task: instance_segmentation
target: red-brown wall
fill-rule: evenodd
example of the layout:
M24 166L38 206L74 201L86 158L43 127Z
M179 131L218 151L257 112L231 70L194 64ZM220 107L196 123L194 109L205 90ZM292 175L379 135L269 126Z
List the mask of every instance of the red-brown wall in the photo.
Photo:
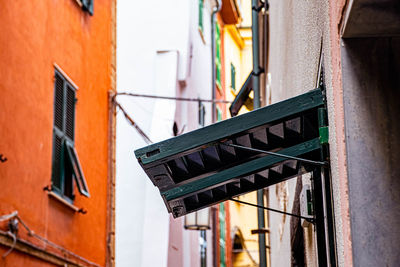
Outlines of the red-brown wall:
M109 139L108 90L114 90L112 73L115 66L112 52L114 31L113 21L115 0L94 0L94 15L92 16L82 10L76 0L43 0L39 1L0 1L0 23L2 27L0 39L0 153L9 159L0 165L0 216L17 210L19 215L35 233L84 258L102 266L106 265L107 241L107 186L109 167L108 159ZM52 146L54 103L54 64L57 64L78 87L75 121L75 145L91 196L87 198L80 195L75 187L76 198L74 202L74 206L87 210L87 214L76 213L64 204L49 197L43 188L51 184ZM2 261L8 262L10 266L38 266L38 261L25 256L18 257L18 252L13 252ZM45 244L27 235L25 230L20 226L19 236L44 249ZM6 230L3 222L0 229ZM7 248L0 246L2 252Z

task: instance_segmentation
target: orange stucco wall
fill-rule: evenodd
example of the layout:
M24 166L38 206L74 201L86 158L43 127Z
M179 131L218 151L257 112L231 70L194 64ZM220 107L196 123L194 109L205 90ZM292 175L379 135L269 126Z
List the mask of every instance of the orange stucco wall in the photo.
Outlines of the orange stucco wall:
M106 262L107 209L108 139L108 90L112 90L112 61L111 44L114 29L111 24L114 0L94 0L94 15L83 12L76 0L43 0L39 1L0 1L0 22L2 26L0 41L0 153L9 159L4 163L0 163L0 215L17 210L20 216L35 233L91 261L103 266ZM75 145L91 196L87 198L80 195L76 188L74 206L87 210L87 214L75 213L65 205L49 197L43 188L51 183L52 142L54 103L54 64L58 65L78 87L75 124ZM8 266L37 266L37 260L32 260L32 265L26 258L9 255L4 261L14 262ZM27 235L21 226L19 236L44 248L43 243ZM3 223L0 228L5 231Z

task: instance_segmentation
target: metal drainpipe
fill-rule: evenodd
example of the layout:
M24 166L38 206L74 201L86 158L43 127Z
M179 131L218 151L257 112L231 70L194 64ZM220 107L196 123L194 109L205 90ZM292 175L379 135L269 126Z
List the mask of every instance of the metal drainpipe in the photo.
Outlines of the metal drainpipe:
M259 29L258 12L259 0L252 0L252 39L253 61L253 71L255 74L253 77L253 83L254 99L253 101L254 109L258 109L260 106L260 81L259 77L260 73L259 58ZM259 267L266 267L266 243L265 234L259 234ZM262 229L265 228L265 221L264 210L259 208L258 211L258 229ZM257 204L264 207L264 194L262 189L257 191Z
M216 99L216 76L215 55L216 51L215 50L215 19L216 15L221 9L222 3L221 5L221 0L215 0L216 4L211 15L211 57L212 77L211 82L212 84L211 88L212 92L212 100ZM214 267L218 267L217 254L217 241L218 243L217 236L217 209L213 207L211 208L213 233L213 261ZM213 100L212 105L211 117L211 123L216 123L216 103Z
M213 11L211 15L211 53L212 61L211 59L212 75L212 100L215 100L216 96L216 75L215 56L216 52L215 45L215 19L216 15L221 9L222 3L221 5L221 0L216 0L216 5L213 9ZM212 101L212 109L211 114L212 116L211 121L212 123L216 122L216 103Z

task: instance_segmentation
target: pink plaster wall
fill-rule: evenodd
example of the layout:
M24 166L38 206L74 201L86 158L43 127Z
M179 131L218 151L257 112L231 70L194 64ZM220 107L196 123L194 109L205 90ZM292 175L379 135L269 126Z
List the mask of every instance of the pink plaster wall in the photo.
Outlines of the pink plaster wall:
M340 191L340 207L335 207L341 209L342 219L343 246L344 250L344 262L345 266L353 266L350 221L349 206L348 183L348 179L346 155L346 145L345 140L344 117L343 92L342 82L341 61L340 45L341 45L340 31L343 15L349 0L330 0L329 5L330 29L331 55L332 75L332 81L334 101L334 107L336 131L336 138L338 162L339 185Z

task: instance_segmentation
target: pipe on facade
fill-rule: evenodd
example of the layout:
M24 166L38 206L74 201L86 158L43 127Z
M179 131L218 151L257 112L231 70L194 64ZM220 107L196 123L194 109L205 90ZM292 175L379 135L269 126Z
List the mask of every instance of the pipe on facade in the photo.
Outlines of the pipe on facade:
M211 16L211 58L212 82L212 100L215 100L216 96L216 75L215 56L216 52L215 45L215 21L216 15L221 9L222 5L221 0L217 0L215 1L216 5L213 9ZM216 105L214 101L212 104L212 109L211 114L212 116L211 121L212 123L216 122Z
M260 79L259 79L261 71L259 60L259 18L258 14L260 10L259 9L259 0L252 0L252 41L253 63L253 71L255 74L253 77L253 85L254 99L253 101L254 109L260 108ZM266 242L265 235L266 234L262 233L258 235L259 237L259 267L266 267ZM264 210L259 208L258 211L258 229L263 229L265 226L265 217ZM264 206L264 191L261 189L257 191L257 205Z
M216 96L216 75L215 56L216 52L215 45L215 24L216 14L221 10L222 4L221 0L215 0L216 5L213 9L211 16L211 63L212 77L211 81L212 85L211 87L212 95L211 99L215 100ZM211 208L212 219L213 237L213 261L214 267L218 267L217 254L217 219L216 221L217 215L217 208ZM216 122L216 105L215 101L213 101L211 109L211 123Z
M259 0L252 0L252 43L253 65L253 71L255 74L253 78L253 85L254 99L253 101L254 109L258 109L260 106L260 81L259 77L261 70L259 62L259 33L258 10L258 6Z

